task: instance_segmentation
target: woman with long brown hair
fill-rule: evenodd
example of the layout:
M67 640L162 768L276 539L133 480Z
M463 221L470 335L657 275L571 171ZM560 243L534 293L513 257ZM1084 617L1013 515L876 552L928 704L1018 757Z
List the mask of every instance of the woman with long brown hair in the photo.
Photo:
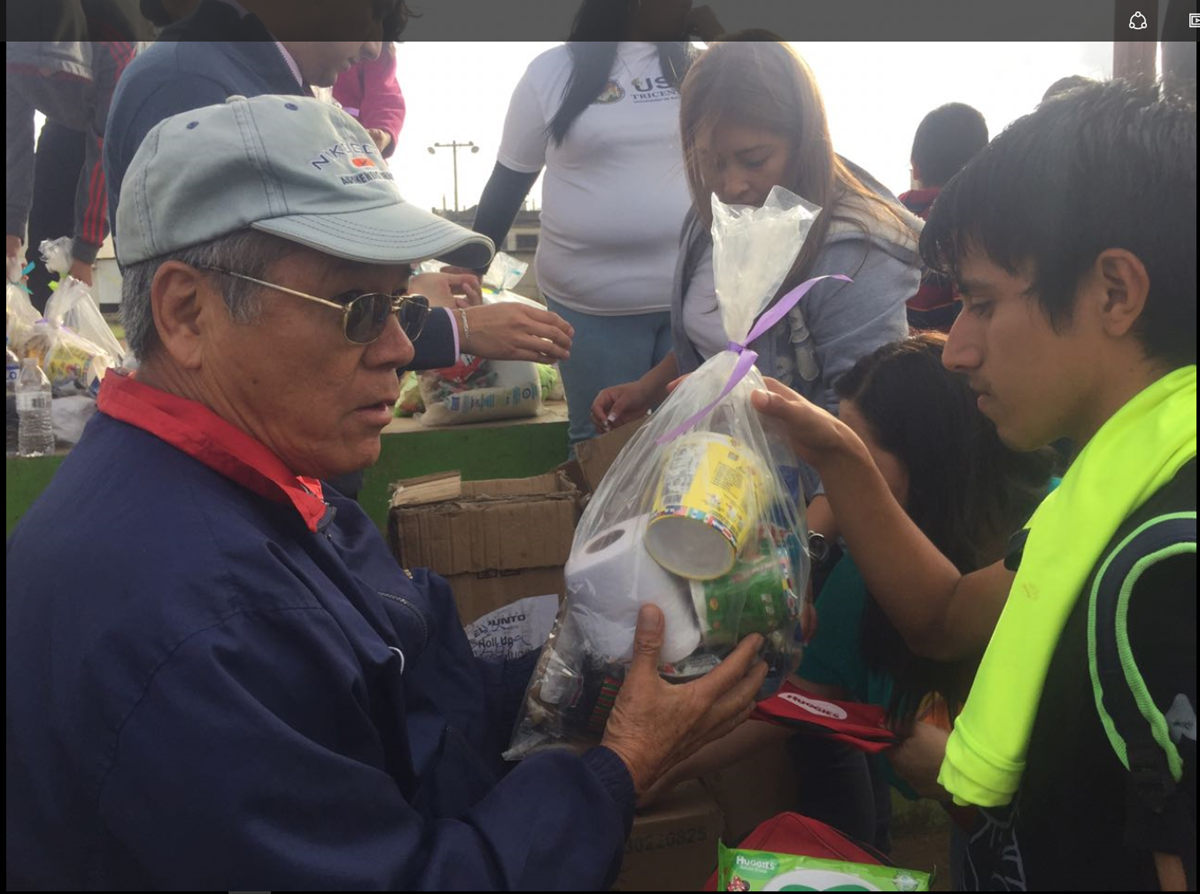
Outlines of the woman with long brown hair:
M592 405L593 420L602 427L613 427L641 416L665 398L667 384L726 346L713 284L710 237L712 195L727 203L761 206L773 186L782 186L822 209L779 293L783 294L808 277L838 273L853 277L853 283L827 280L815 286L787 318L755 343L760 371L781 380L821 406L836 412L835 381L860 357L907 333L905 302L919 287L920 269L916 243L922 223L904 209L887 190L864 171L833 152L821 93L807 64L784 42L730 40L713 44L692 66L681 88L680 119L685 168L693 207L685 224L672 294L672 354L639 380L603 390Z

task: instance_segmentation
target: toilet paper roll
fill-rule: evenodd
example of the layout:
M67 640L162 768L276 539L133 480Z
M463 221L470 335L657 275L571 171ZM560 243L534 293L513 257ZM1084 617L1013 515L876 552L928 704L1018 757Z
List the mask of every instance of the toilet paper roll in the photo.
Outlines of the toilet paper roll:
M574 615L592 651L616 660L628 660L632 655L632 646L639 608L644 603L654 603L665 615L664 644L660 660L664 663L678 662L692 653L700 645L701 633L693 606L688 582L663 569L647 552L643 543L648 520L644 514L607 529L573 550L565 569L567 595Z

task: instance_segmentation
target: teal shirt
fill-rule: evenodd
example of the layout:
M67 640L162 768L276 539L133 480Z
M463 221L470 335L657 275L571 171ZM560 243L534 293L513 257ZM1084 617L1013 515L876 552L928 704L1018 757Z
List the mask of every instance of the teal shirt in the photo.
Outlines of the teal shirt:
M868 590L857 565L848 554L839 561L830 574L816 603L818 622L816 635L806 647L798 676L814 683L841 687L849 691L849 699L886 708L890 704L894 683L891 675L870 669L862 649L862 627L864 611L869 597ZM879 755L869 755L869 759L890 785L907 798L916 799L916 793L894 773L889 761Z
M864 613L869 596L865 582L854 560L847 554L839 561L830 574L816 603L818 622L816 635L806 647L798 675L814 683L844 687L854 701L887 707L891 700L893 681L890 675L871 670L862 651L861 633Z

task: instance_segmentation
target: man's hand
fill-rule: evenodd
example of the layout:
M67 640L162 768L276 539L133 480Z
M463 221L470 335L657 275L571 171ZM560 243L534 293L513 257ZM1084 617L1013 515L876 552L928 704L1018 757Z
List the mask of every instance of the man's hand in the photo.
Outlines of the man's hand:
M419 274L410 278L408 289L409 293L423 295L429 300L430 306L452 308L459 306L456 296L463 295L469 305L478 305L483 301L479 278L469 273L451 273L444 270L434 273Z
M597 396L591 408L592 419L598 431L607 431L633 421L646 415L656 402L650 388L641 378L632 382L603 389Z
M754 706L754 698L767 674L766 664L756 658L763 639L757 634L746 637L724 661L701 679L685 684L669 684L658 675L659 656L663 641L664 616L658 607L647 604L639 612L632 662L609 719L601 744L616 753L629 769L638 798L646 795L666 771L708 743L725 735L749 718Z
M392 141L391 134L383 129L375 128L368 128L368 133L377 146L381 154L386 152Z
M518 302L511 301L468 308L462 311L467 317L469 334L460 333L460 352L489 359L508 360L526 360L542 363L550 363L569 358L574 329L557 314Z
M77 259L72 261L71 266L68 271L69 275L82 282L89 287L93 287L94 272L92 264Z

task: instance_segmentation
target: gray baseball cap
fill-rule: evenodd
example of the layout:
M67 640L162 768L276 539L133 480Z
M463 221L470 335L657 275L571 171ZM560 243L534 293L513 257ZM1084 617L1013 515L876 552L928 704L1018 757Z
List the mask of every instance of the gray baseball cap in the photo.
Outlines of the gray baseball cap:
M401 264L436 258L468 268L486 267L495 251L491 240L405 201L377 147L363 127L339 108L312 98L265 95L252 98L232 96L223 104L201 108L164 119L147 134L126 172L118 206L116 252L122 267L204 243L248 226L335 256L368 263Z

